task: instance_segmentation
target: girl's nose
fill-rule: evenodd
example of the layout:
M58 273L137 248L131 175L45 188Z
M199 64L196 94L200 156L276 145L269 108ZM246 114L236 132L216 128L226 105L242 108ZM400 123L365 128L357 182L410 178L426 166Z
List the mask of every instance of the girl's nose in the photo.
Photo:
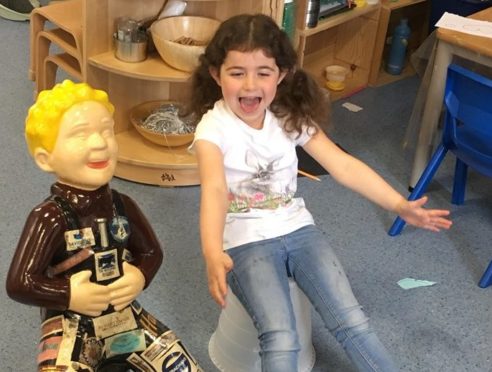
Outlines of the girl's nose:
M256 85L256 81L255 77L251 75L247 75L244 82L244 88L248 90L250 90L254 89Z

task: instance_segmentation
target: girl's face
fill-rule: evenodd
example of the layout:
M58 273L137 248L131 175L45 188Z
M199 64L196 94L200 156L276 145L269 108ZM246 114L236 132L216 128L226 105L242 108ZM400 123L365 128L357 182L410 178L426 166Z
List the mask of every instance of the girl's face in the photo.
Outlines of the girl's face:
M219 71L212 68L210 72L221 89L224 100L230 109L241 119L252 128L259 129L263 128L263 122L266 110L274 99L277 90L277 86L285 76L287 72L281 72L275 62L274 58L268 57L264 54L263 50L259 49L251 52L229 51Z

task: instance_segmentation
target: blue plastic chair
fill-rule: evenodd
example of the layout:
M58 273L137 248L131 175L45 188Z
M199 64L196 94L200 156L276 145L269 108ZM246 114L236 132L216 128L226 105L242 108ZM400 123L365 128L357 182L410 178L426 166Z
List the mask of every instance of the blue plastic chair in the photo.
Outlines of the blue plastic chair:
M467 171L469 167L488 177L492 177L492 80L452 63L448 68L444 98L444 103L446 110L444 127L441 141L408 199L412 201L420 198L423 194L448 151L452 152L456 157L456 162L452 198L452 203L458 205L463 204L465 193ZM484 288L492 284L492 260L480 280L479 286ZM387 234L392 236L399 235L406 222L398 216Z

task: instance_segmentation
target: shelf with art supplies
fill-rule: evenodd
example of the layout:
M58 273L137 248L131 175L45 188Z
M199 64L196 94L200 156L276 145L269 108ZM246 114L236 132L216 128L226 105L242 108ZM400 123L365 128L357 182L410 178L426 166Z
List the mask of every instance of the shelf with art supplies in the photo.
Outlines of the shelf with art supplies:
M415 52L428 36L430 9L430 0L382 0L377 34L369 80L370 86L380 86L414 75L415 71L410 61L410 56ZM409 30L409 34L401 33L402 29L406 27L401 25L404 19ZM395 57L401 68L392 68L395 62Z
M120 80L124 77L140 80L149 80L149 83L164 82L185 83L196 65L206 43L218 26L218 21L203 17L178 15L173 17L159 19L152 22L146 31L141 27L141 23L127 17L117 19L114 36L114 51L97 56L91 61L100 63L100 67L117 75ZM146 100L131 107L127 113L131 126L126 125L126 130L119 130L116 136L121 149L115 176L143 183L178 186L198 184L197 161L193 154L188 152L187 147L193 140L193 128L185 124L178 115L179 101L158 100ZM156 50L149 50L149 42ZM127 87L135 86L135 82L129 83ZM195 42L199 37L202 42Z
M124 131L120 132L116 135L120 148L120 166L116 169L119 177L143 183L171 186L195 185L199 183L197 168L197 162L195 156L188 151L188 147L193 140L192 118L182 118L178 116L180 102L168 100L155 100L141 103L131 108L127 114L132 126Z
M296 20L299 34L301 36L307 37L338 26L360 17L374 12L379 9L379 0L372 3L365 2L357 5L355 1L342 0L338 0L339 6L325 10L323 8L323 1L318 1L320 7L317 11L312 9L314 2L309 0L299 0L297 16Z
M185 90L185 86L198 62L198 58L220 23L218 20L206 17L181 15L184 8L180 9L174 7L172 16L160 17L149 17L138 20L128 16L117 17L114 21L115 28L112 37L112 48L89 57L89 63L96 77L118 91L119 95L113 94L115 106L116 137L120 148L115 176L136 182L166 186L186 186L199 184L197 161L194 155L187 150L193 139L193 131L190 126L186 127L186 133L181 133L182 128L170 128L177 123L183 123L176 110L171 114L162 107L175 108L180 105L180 96ZM160 119L150 125L147 117L155 117L159 110ZM184 4L184 2L170 1L168 4Z
M330 1L328 10L323 1L319 2L319 9L313 9L312 1L300 0L296 4L296 36L295 40L300 66L314 77L321 86L329 89L331 99L336 100L359 91L367 86L371 64L373 47L375 41L380 3L371 4L367 2L357 4L344 0ZM343 84L335 84L327 78L326 68L333 65L338 66L344 78Z
M105 70L127 76L141 79L180 82L185 82L190 78L190 73L197 65L199 56L221 22L214 19L206 17L176 14L176 15L148 20L149 19L137 20L127 16L116 19L116 29L113 35L113 48L100 54L96 54L89 59L90 64Z

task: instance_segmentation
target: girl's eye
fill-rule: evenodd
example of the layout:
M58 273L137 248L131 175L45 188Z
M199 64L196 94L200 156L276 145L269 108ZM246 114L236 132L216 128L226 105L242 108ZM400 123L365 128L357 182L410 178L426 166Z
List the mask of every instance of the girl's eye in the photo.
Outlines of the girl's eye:
M232 72L231 71L230 76L237 77L241 76L244 74L241 72Z
M268 72L261 72L260 71L259 76L264 77L269 77L271 74Z

